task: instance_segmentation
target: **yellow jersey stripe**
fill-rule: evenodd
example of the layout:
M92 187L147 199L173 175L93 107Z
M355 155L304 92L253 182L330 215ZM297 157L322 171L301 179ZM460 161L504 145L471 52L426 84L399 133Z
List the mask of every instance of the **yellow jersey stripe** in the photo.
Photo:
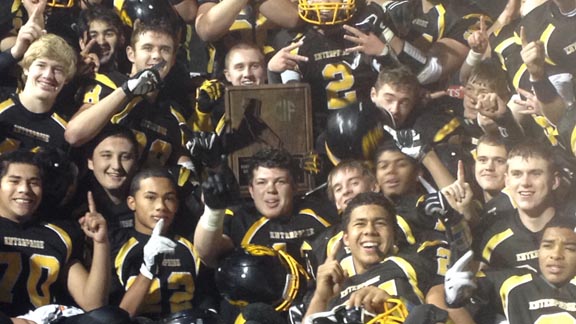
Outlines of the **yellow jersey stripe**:
M496 247L514 234L512 230L508 229L504 231L495 235L490 238L482 252L482 257L489 262L490 262L491 255L494 250Z

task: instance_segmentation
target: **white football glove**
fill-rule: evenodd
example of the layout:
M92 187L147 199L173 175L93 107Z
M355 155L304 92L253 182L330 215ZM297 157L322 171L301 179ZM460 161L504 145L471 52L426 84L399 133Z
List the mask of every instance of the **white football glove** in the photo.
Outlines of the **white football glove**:
M461 307L471 295L472 291L476 289L477 285L474 280L474 275L471 271L465 270L472 259L474 253L470 250L455 262L453 266L448 269L445 275L445 296L447 305L451 307Z
M155 273L157 274L156 257L162 254L174 253L176 243L169 239L160 235L164 225L164 219L160 219L156 224L150 237L143 250L143 263L140 269L141 274L152 281Z
M19 318L34 322L38 324L47 324L52 322L62 317L69 317L85 313L83 310L76 307L71 306L67 306L55 304L49 304L30 311L24 315L18 316Z
M160 77L158 71L154 69L150 68L141 71L132 78L128 80L122 85L122 89L123 89L127 96L137 96L144 95L157 89L160 82Z

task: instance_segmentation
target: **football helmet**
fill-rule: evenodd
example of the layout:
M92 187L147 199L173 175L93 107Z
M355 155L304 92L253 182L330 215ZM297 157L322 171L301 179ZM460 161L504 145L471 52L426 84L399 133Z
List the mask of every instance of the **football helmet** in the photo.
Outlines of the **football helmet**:
M372 155L380 141L387 135L382 128L384 124L389 125L393 124L390 118L384 118L382 112L370 103L360 103L352 103L343 108L331 111L326 123L326 139L325 146L327 154L331 162L336 165L341 161L347 159L371 159Z
M300 18L309 23L317 25L335 25L343 23L349 20L353 16L356 11L356 0L298 0L298 10Z
M394 298L388 298L384 304L384 312L375 316L372 320L371 320L366 324L399 324L404 323L408 315L408 309L404 302L400 299Z
M134 21L139 20L145 22L147 22L158 19L166 19L169 21L173 21L177 20L177 15L171 6L168 1L160 0L114 0L114 8L119 14L124 24L130 27L133 27Z
M401 299L393 298L389 298L384 304L384 310L381 314L375 315L366 311L363 307L356 307L348 308L344 305L337 306L330 311L313 314L307 319L307 323L316 324L399 324L404 323L408 315L408 309L405 304Z
M246 245L236 250L220 261L215 274L217 287L220 293L229 303L242 307L252 303L266 303L274 306L276 311L286 311L298 295L305 287L309 277L305 270L294 258L284 251L278 251L268 247L256 245Z

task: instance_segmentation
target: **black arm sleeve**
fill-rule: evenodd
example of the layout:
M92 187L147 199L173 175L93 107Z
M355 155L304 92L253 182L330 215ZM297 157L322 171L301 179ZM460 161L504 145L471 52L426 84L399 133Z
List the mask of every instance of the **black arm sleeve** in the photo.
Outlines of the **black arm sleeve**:
M3 71L17 62L17 61L12 55L10 51L10 49L9 49L2 52L0 52L0 71Z

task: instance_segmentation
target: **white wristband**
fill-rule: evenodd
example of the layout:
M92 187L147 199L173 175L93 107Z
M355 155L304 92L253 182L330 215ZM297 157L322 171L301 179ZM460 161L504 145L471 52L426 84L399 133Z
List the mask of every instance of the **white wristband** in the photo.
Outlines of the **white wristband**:
M479 53L472 51L474 50L469 50L465 61L468 65L473 66L477 65L482 59L483 57L483 53Z
M143 263L140 268L140 273L145 277L150 280L153 280L154 276L148 269L144 263Z
M199 225L203 227L205 230L213 232L222 228L225 214L225 210L221 209L212 209L205 205L204 212L199 221Z

